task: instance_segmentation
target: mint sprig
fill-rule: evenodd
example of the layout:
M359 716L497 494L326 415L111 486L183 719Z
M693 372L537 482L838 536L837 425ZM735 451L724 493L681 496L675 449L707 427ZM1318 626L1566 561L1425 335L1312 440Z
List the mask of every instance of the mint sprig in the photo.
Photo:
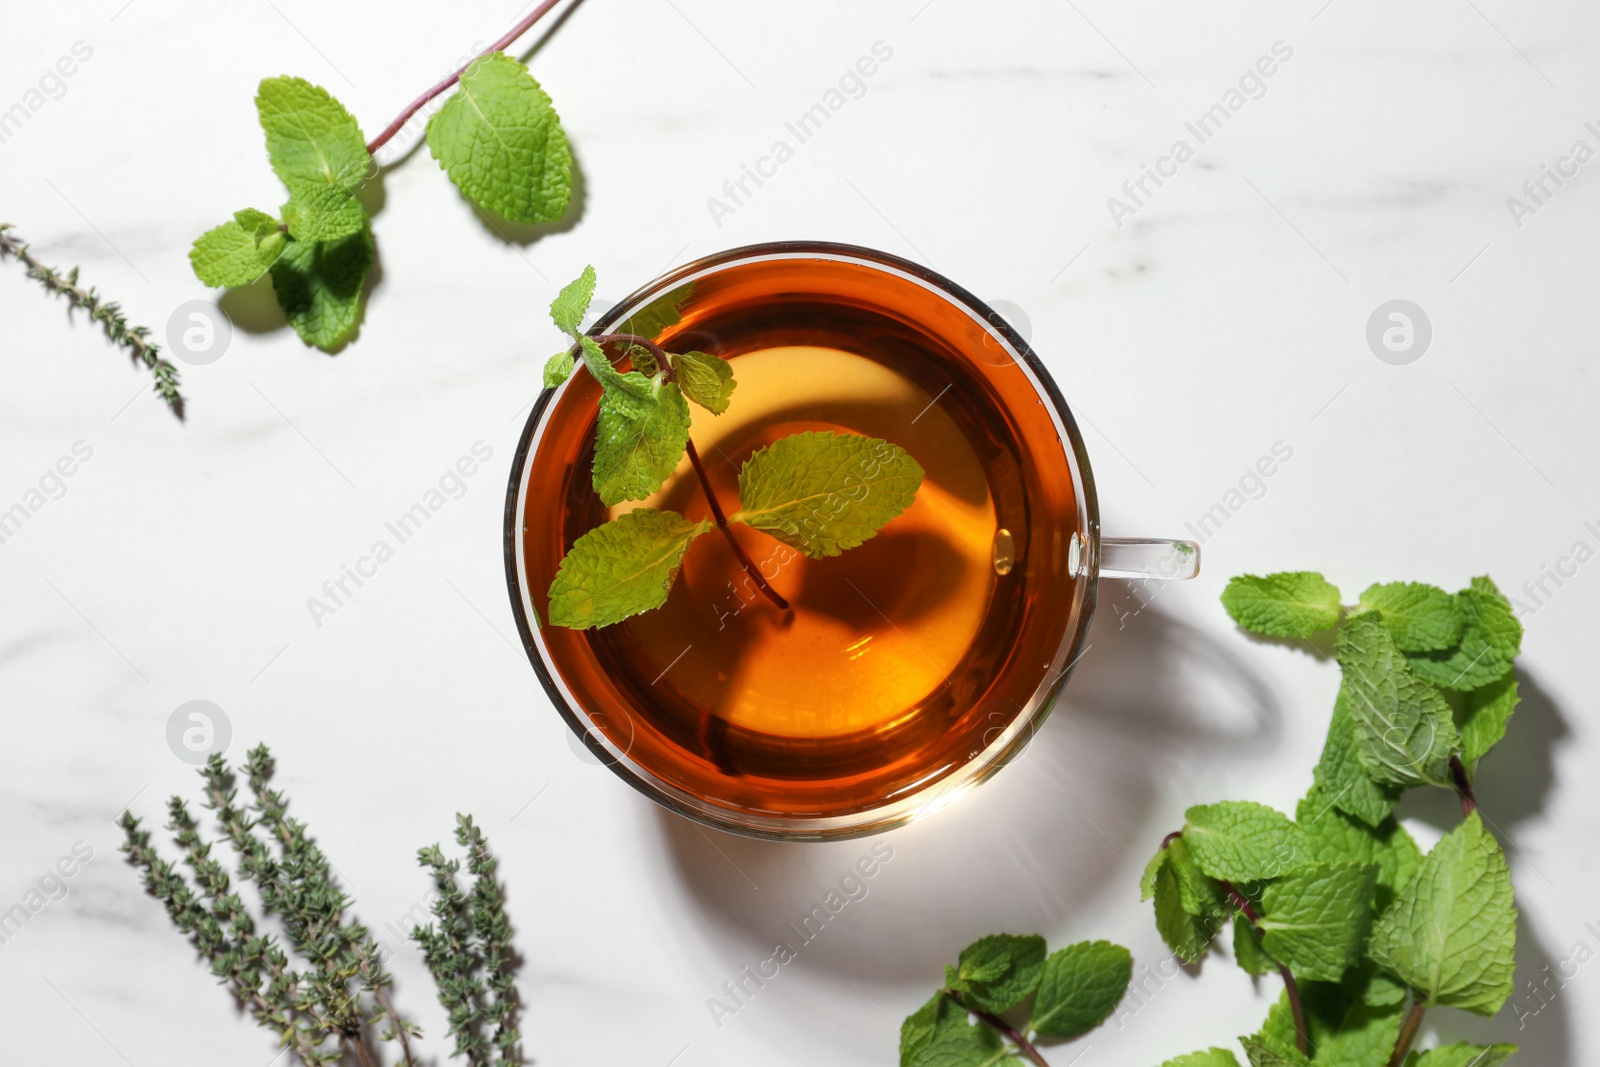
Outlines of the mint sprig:
M707 498L711 519L696 524L673 512L642 508L628 511L578 538L562 561L549 590L548 622L579 629L613 624L663 605L688 547L697 536L717 526L755 584L782 611L789 607L751 560L730 527L737 523L762 531L814 558L836 555L869 539L912 504L924 471L901 447L862 435L816 432L792 434L752 453L739 472L741 509L728 516L714 492L689 435L691 400L716 415L726 411L737 383L730 362L705 352L671 353L644 335L622 332L591 336L579 332L595 289L595 270L588 266L551 304L551 319L574 343L548 359L542 372L547 389L563 385L580 364L600 388L592 477L595 492L607 507L651 497L687 458ZM630 359L629 370L617 367L607 349L618 350ZM668 311L651 306L650 315L664 322Z
M306 344L332 352L351 340L360 324L363 293L376 254L369 215L358 193L378 172L373 156L431 100L455 87L455 93L429 121L425 132L432 154L463 194L481 209L519 223L549 222L561 217L570 199L572 158L567 139L548 96L522 63L503 52L550 8L542 4L485 51L416 100L372 141L367 143L354 116L326 90L294 76L262 80L255 101L270 164L289 194L277 217L249 208L197 238L189 255L196 275L208 287L229 288L252 284L268 273L285 318Z
M1480 577L1456 595L1417 582L1373 585L1348 609L1321 574L1303 572L1235 578L1222 597L1229 615L1253 634L1298 641L1330 634L1343 677L1321 758L1293 818L1256 802L1228 801L1188 808L1183 829L1164 836L1140 879L1140 898L1152 901L1157 932L1178 963L1199 963L1229 926L1235 961L1253 978L1278 973L1284 990L1258 1031L1238 1039L1249 1067L1498 1067L1517 1051L1513 1045L1448 1044L1428 1051L1413 1050L1426 1011L1444 1006L1493 1017L1513 992L1517 916L1506 857L1479 808L1472 782L1480 760L1504 737L1516 706L1521 628L1491 579ZM1022 958L1024 940L1005 936L977 941L946 974L945 987L918 1015L938 1025L902 1028L901 1065L980 1067L1025 1059L1039 1067L1046 1063L1033 1040L1053 1030L1054 1018L1073 1019L1064 1032L1094 1025L1093 1013L1069 1008L1111 976L1106 967L1065 997L1052 987L1056 956L1048 957L1034 985L1030 1029L1012 1030L1017 1004L993 1014L965 988L1005 978ZM1392 813L1405 790L1425 786L1446 787L1458 795L1465 820L1426 855ZM1215 1047L1168 1059L1162 1067L1240 1067L1236 1053ZM968 1009L975 1022L940 1003L940 996Z

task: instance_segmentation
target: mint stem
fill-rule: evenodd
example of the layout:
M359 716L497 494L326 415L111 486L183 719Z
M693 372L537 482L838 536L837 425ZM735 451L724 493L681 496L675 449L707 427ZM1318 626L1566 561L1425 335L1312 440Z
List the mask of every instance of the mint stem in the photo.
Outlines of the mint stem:
M997 1015L966 1004L958 992L947 989L943 993L964 1010L969 1012L1011 1040L1020 1052L1038 1067L1050 1067L1036 1048L1018 1031Z
M1460 798L1463 817L1470 817L1478 808L1472 784L1459 754L1452 753L1449 764L1452 779Z
M698 452L691 439L686 439L686 452L707 500L714 519L743 568L762 592L781 610L787 611L790 606L788 601L768 584L757 566L736 539L713 489ZM670 382L677 381L671 366L668 353L652 340L639 335L624 333L613 333L598 336L593 339L602 346L611 343L640 346L650 352L665 379ZM574 346L574 353L582 346Z
M466 71L479 59L488 54L504 50L523 34L560 1L545 0L528 15L521 20L504 35L446 78L429 89L413 101L381 132L367 146L368 155L373 154L396 135L415 114L430 101L455 85Z
M1426 1008L1421 1000L1413 1000L1402 1026L1394 1052L1388 1062L1388 1067L1402 1067L1419 1030Z
M1284 964L1275 962L1284 981L1295 1025L1297 1049L1303 1054L1307 1054L1309 1043L1303 1006L1297 982L1290 970ZM1251 924L1259 930L1261 926L1260 917L1248 900L1229 881L1217 880L1225 893Z

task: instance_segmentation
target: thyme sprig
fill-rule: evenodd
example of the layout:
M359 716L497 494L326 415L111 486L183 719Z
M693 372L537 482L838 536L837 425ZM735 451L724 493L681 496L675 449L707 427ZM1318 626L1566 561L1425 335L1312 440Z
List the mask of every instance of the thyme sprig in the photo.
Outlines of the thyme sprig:
M124 316L118 303L104 300L94 288L84 288L79 283L79 268L75 267L66 272L44 265L31 254L30 246L17 238L10 223L0 223L0 258L10 256L23 265L28 276L38 281L47 292L67 300L70 308L83 308L91 322L97 323L110 341L127 350L134 363L146 366L153 378L153 387L179 419L183 419L185 402L180 392L177 367L160 356L161 348L148 339L149 331L147 327L131 325Z
M237 877L256 886L263 914L276 917L286 933L287 950L270 934L259 933L257 921L184 799L169 800L167 827L181 853L181 866L162 857L130 811L120 817L127 860L240 1005L309 1067L335 1063L349 1054L366 1067L385 1062L369 1038L399 1043L399 1064L416 1067L412 1041L423 1037L421 1029L396 1011L390 996L394 979L382 966L385 953L367 928L349 915L350 899L338 883L333 866L311 836L305 822L290 815L287 797L270 785L275 763L265 745L249 751L244 769L249 800L241 803L233 769L217 754L201 770L205 804L237 859ZM434 874L433 910L442 926L413 930L449 1015L456 1051L473 1066L515 1067L523 1062L516 1025L515 955L495 860L483 835L468 816L458 815L456 839L467 851L470 893L455 887L459 862L446 859L437 845L419 851L419 861Z

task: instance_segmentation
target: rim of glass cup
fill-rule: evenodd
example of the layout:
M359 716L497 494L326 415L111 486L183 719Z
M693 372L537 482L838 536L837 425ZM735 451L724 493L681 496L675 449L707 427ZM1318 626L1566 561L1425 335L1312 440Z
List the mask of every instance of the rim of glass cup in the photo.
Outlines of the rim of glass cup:
M641 287L601 315L588 330L597 336L673 289L712 274L752 263L787 260L832 261L875 269L931 291L965 313L1018 364L1047 408L1068 451L1079 522L1069 544L1069 567L1076 571L1075 604L1050 669L1018 715L977 755L933 784L878 806L832 816L789 816L741 810L707 801L656 777L594 725L564 682L540 636L538 617L526 586L521 527L529 486L528 469L562 386L542 391L529 414L513 458L504 522L504 547L507 582L518 632L541 686L567 725L599 761L651 800L696 822L744 836L774 840L838 840L881 832L926 816L955 802L1018 756L1048 716L1078 660L1096 606L1101 546L1099 511L1087 450L1068 404L1031 346L1003 317L964 288L928 268L889 253L839 242L783 241L737 247L684 264Z

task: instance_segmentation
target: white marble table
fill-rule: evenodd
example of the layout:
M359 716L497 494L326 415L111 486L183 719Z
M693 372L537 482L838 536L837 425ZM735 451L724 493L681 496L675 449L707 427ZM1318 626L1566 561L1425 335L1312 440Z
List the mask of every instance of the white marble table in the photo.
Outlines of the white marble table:
M0 549L0 689L6 697L0 908L20 901L60 856L92 851L54 899L0 947L7 1063L268 1065L273 1043L231 1007L115 852L123 807L160 823L164 796L197 784L166 744L166 721L180 702L206 698L227 712L235 753L263 738L369 923L384 932L427 891L413 850L449 834L456 810L475 812L503 856L522 953L526 1046L541 1065L891 1064L899 1025L968 938L999 929L1122 940L1146 963L1163 956L1133 871L1190 803L1243 795L1290 809L1308 782L1338 679L1329 664L1237 635L1215 599L1231 573L1320 566L1352 597L1372 581L1414 577L1456 587L1486 570L1517 595L1549 567L1575 571L1526 615L1525 700L1509 739L1483 770L1480 795L1508 843L1522 910L1521 982L1600 942L1592 844L1600 781L1592 769L1600 563L1562 564L1577 542L1600 548L1594 360L1600 164L1563 163L1578 140L1600 148L1600 29L1590 5L1497 0L999 4L945 0L759 6L724 0L582 0L531 59L561 111L582 171L582 215L538 240L509 244L480 223L424 153L386 174L376 225L382 266L359 340L336 358L310 351L248 298L229 298L238 330L220 362L184 369L191 416L177 425L117 352L0 263L6 389L0 395L0 509L19 501L74 445L93 453ZM1177 536L1210 512L1204 575L1124 620L1134 601L1112 597L1069 695L1023 760L958 807L885 839L895 851L869 889L736 1015L714 1022L706 1002L828 891L872 842L782 847L707 833L664 813L576 754L515 642L498 543L506 467L553 334L543 312L556 286L593 261L611 299L683 260L734 245L795 236L850 241L902 253L1016 309L1084 424L1111 530ZM205 295L184 258L191 238L243 206L278 204L250 103L260 77L290 71L328 86L373 131L463 54L515 21L509 4L97 1L79 5L12 4L0 19L2 112L82 42L93 53L0 146L0 216L159 330L180 303ZM1137 1067L1253 1030L1275 993L1221 959L1150 990L1142 1010L1055 1055L1087 1067ZM1428 1029L1522 1042L1525 1064L1564 1067L1600 1057L1600 978L1583 968L1543 1007L1526 992L1493 1023L1439 1010ZM346 604L316 625L305 603L478 442L493 458ZM724 190L879 41L893 56L751 195L731 204ZM1413 300L1432 321L1432 347L1409 366L1381 362L1366 344L1368 316L1391 299ZM399 950L399 995L444 1049L443 1020L414 949ZM1404 808L1425 844L1454 820L1443 795ZM1293 457L1249 496L1229 492L1280 441ZM1545 165L1574 175L1527 200Z

